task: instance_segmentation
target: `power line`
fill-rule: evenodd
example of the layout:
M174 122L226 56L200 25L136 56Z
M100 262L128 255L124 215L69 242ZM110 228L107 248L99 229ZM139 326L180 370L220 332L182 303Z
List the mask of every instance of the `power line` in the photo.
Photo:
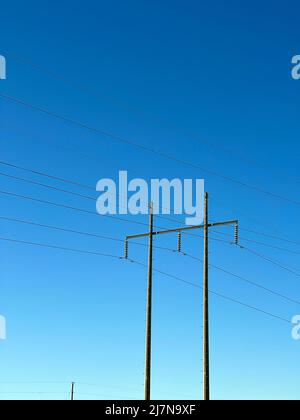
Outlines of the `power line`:
M300 305L300 301L298 301L285 295L275 291L274 290L255 282L248 279L240 275L234 273L219 266L209 263L209 266L222 272L236 278L253 286L261 289L276 296L284 299L285 300L295 304ZM179 254L198 261L203 262L203 260L190 254L183 252Z
M108 97L106 95L100 94L93 89L81 84L72 82L69 78L63 76L38 64L33 62L27 58L8 53L7 55L11 56L15 60L27 64L36 71L43 73L55 80L56 80L78 91L87 93L97 98L108 100L115 105L120 108L133 113L149 117L149 115L139 109L134 109L130 106L125 106L124 102L117 101L116 98ZM215 144L212 142L199 137L197 134L189 133L179 127L174 123L161 118L155 117L151 114L151 119L160 124L167 126L171 126L180 131L185 135L194 140L203 142L207 145L215 149L221 149L232 157L232 155L236 155L241 160L245 161L246 163L269 172L270 170L265 168L259 163L243 156L234 149L230 149L222 144ZM299 182L299 178L293 177L292 178Z
M272 231L276 232L276 235L280 235L282 236L286 234L285 232L284 234L278 230L278 226L275 227L264 220L262 222L261 218L253 217L252 213L250 216L247 212L241 210L240 205L238 209L238 210L241 215L249 220L256 225L263 226L264 228L268 227ZM213 197L213 199L218 205L219 206L223 206L224 202L220 200ZM237 209L232 207L230 208L236 213ZM265 234L266 238L269 234ZM241 230L246 230L242 228L241 228ZM254 231L251 232L254 233Z
M66 392L62 392L52 391L48 392L42 391L43 392L37 391L31 391L33 392L27 391L17 391L19 392L13 391L0 391L0 394L42 394L40 395L49 394L66 394Z
M17 221L21 223L25 223L42 227L45 227L57 230L84 235L97 237L102 239L119 240L115 238L103 237L103 236L90 233L77 231L73 230L50 226L48 225L44 225L17 219L5 218L1 217L1 219L4 219L13 221ZM270 259L263 256L259 254L254 251L252 251L245 247L242 248L247 250L264 259L300 277L300 275L296 273L292 270L277 263ZM47 201L36 199L33 200L48 204L63 206L65 208L70 208L70 206L59 205L59 204ZM32 197L24 196L20 196L17 194L9 193L0 191L0 193L3 193L11 195L28 199L34 199ZM98 215L96 213L81 209L71 207L71 209L75 209L79 211L83 211ZM278 293L273 291L269 290L271 293L279 295ZM125 218L120 220L128 222ZM263 288L263 286L257 284L255 285ZM159 247L162 249L168 250L167 248ZM286 299L287 297L282 295L282 297ZM250 281L243 279L249 283ZM253 281L252 284L256 284ZM139 222L134 222L137 223Z
M297 276L300 276L300 274L295 271L295 269L288 265L277 261L272 259L271 258L257 252L239 243L238 245L240 249L246 250L247 251L252 254L285 270ZM243 239L249 242L266 246L268 246L275 249L281 250L292 253L297 255L299 254L298 252L279 247L274 246L260 242L256 241L253 241L249 239L243 238L239 236L239 239ZM223 235L229 236L231 235L224 233L219 232L221 231L214 231L217 233ZM230 245L237 245L232 242L233 241L229 242L226 241L224 242Z
M239 235L239 239L247 242L256 244L271 248L273 249L282 251L297 255L300 255L300 252L291 250L289 249L274 245L273 245L263 242L247 238ZM223 236L230 236L232 235L223 232L217 231L219 230L214 230L214 233L216 233ZM246 230L241 228L240 228L240 230Z
M74 196L90 200L95 201L96 198L91 196L84 195L79 193L63 189L47 184L42 183L24 178L23 177L19 177L1 172L0 171L0 176L20 181L34 185L54 190L60 192L66 193Z
M35 198L36 197L22 195L8 191L0 190L0 194L16 197L16 198L28 200L44 204L58 207L80 212L94 215L100 217L105 217L110 218L115 221L119 221L136 224L142 226L146 226L146 223L142 222L138 222L133 220L129 220L118 216L107 214L100 214L96 212L72 206L66 205L51 201L39 199ZM55 187L54 189L64 193L69 193L73 195L77 195L79 194L69 191L60 189ZM212 237L211 239L217 242L228 243L228 241L220 240L222 239ZM16 177L12 177L12 178L35 184L35 182ZM45 184L38 183L38 185L51 189L53 187ZM202 237L201 236L190 233L185 233L192 236ZM92 197L87 197L80 195L78 195L82 198L92 199ZM155 228L164 229L164 227L159 226L155 224ZM165 219L165 217L157 215L160 218Z
M19 169L37 175L45 177L58 181L65 183L66 183L89 190L95 191L95 188L94 188L89 185L83 184L76 181L74 181L60 177L58 177L48 173L35 170L29 168L14 164L4 161L0 161L0 164L9 167L16 169Z
M80 231L71 229L64 228L56 226L38 223L31 221L20 219L13 218L9 217L0 216L0 220L2 220L24 224L32 226L45 228L53 230L60 231L67 233L77 234L95 238L113 241L124 244L124 240L119 238L96 234L91 232ZM274 295L282 298L292 303L300 304L300 302L287 296L273 290L239 275L229 271L219 266L214 265L210 263L209 266L223 272L227 274L243 281L251 285L261 289ZM185 252L180 252L179 255L185 256L197 261L203 262L204 261L200 258L192 255ZM153 245L153 248L166 251L172 253L178 253L175 249ZM131 243L139 246L146 247L149 245L139 242L132 241Z
M65 385L69 384L69 382L59 381L0 381L0 385L4 384L6 385L10 385L10 384L14 385L23 384L29 385L36 384L44 384L51 385L49 384L58 385Z
M86 254L91 255L105 257L121 260L123 257L111 254L103 253L102 252L88 251L75 248L64 247L41 243L26 241L12 239L10 238L0 237L0 240L3 241L14 243L18 243L26 245L30 245L39 247L43 248L47 248L65 251L76 253Z
M23 106L68 123L101 135L136 148L145 152L151 153L169 160L203 171L213 176L236 184L242 187L256 191L273 198L279 199L296 205L300 205L299 201L282 196L261 188L247 183L223 174L204 168L199 165L176 157L141 144L106 131L102 130L68 117L63 116L38 106L33 105L18 98L0 93L0 97Z
M81 254L86 254L95 256L106 257L114 258L114 259L126 261L123 257L115 255L101 253L70 248L64 247L55 246L47 244L14 239L10 238L0 237L0 241L15 243L26 245L49 248L57 250L68 251L73 252L77 252ZM287 319L272 313L242 302L238 300L214 291L210 290L209 289L209 293L231 302L255 311L269 316L287 323L291 324L291 322ZM164 276L174 279L180 282L199 289L204 289L201 285L188 281L179 277L158 269L153 269L153 271ZM128 261L135 264L145 267L148 265L135 260L130 259Z
M272 313L261 309L244 303L238 300L228 297L216 292L211 292L210 290L210 293L227 300L233 303L235 303L242 306L264 314L280 320L286 322L291 325L291 321L287 319L280 316L276 315Z
M7 191L2 191L1 189L0 194L11 196L13 197L27 200L41 203L71 210L77 211L83 213L90 214L99 217L108 217L113 219L114 220L141 225L145 226L145 223L126 219L106 214L107 215L100 215L96 212L76 207L67 205L64 205L56 202L45 200L38 199L33 197L29 196L22 195Z
M45 204L63 208L80 212L94 215L95 216L99 216L98 213L84 209L72 206L60 204L52 201L38 199L30 196L26 196L10 192L0 190L0 194L11 196L18 198L37 202ZM299 277L300 275L290 268L279 263L263 255L251 250L247 247L239 245L241 249L244 249L253 254L281 268ZM114 220L120 220L120 221L132 223L145 226L146 224L142 222L133 221L122 218L109 215L103 215L103 216L112 218ZM215 238L211 238L212 240L219 241L219 240Z
M300 277L300 274L295 271L289 267L264 255L257 252L247 247L240 245L239 246L240 248L247 251L248 252L280 268L298 277Z
M2 161L0 161L0 164L3 165L14 168L15 169L19 169L37 175L46 177L53 180L58 181L80 187L91 191L96 192L95 187L89 186L91 185L84 184L68 179L55 176L48 173L38 171ZM24 182L54 190L83 198L95 201L95 197L88 196L71 191L52 186L53 185L46 184L23 178L4 173L0 173L0 177L1 176ZM162 218L169 221L178 223L177 219L159 215L155 217ZM162 210L170 210L160 206L158 207ZM117 196L122 198L123 197L120 193L116 193ZM124 207L119 205L120 208L126 208Z
M95 192L95 188L89 185L80 183L69 179L58 177L48 173L35 170L3 161L0 161L0 164L9 167L22 170L31 173L49 178L58 181L90 190ZM10 174L0 173L0 176L2 176L32 184L72 195L91 200L95 200L96 197L88 196L71 191L63 189L46 184L11 175ZM243 237L240 237L240 239L275 249L281 250L287 252L299 255L300 253L295 251L289 250L285 248L274 246L273 245ZM156 217L162 218L167 221L174 222L181 224L184 224L184 222L167 216L156 215ZM271 236L271 237L279 240L286 241L286 239L278 237L273 237L272 235L268 235L262 232L252 231L244 228L240 228L240 230L248 231L254 233L260 234L264 236ZM231 236L229 234L215 230L214 232L224 236ZM200 237L199 235L190 233L186 233L186 234L195 236ZM295 244L299 244L296 242L288 241ZM162 206L158 206L163 210L164 209ZM122 197L119 193L117 196Z
M300 242L299 242L278 236L269 234L262 232L254 230L243 228L241 228L241 230L258 235L270 238L275 239L289 243L293 244L300 245Z
M10 217L0 216L0 220L3 220L32 226L44 228L69 233L101 239L113 241L124 244L125 240L119 238L96 234L91 232L82 231L71 229L56 226L45 224L35 222L27 220L14 218ZM154 248L168 251L175 252L173 249L159 246L155 246ZM140 242L132 242L132 244L144 247L148 245Z
M52 205L58 207L76 211L83 213L91 214L95 216L99 216L99 214L95 212L88 210L72 206L60 204L52 201L38 199L30 196L26 196L6 191L1 191L0 189L0 194L11 196L18 198L37 202L48 205ZM239 245L241 249L244 249L253 254L281 268L299 277L300 277L300 274L296 273L294 270L275 261L252 250L247 247ZM145 226L146 224L142 222L133 221L122 218L109 215L103 215L101 216L113 218L111 219L125 222L132 223ZM215 241L219 241L229 243L226 241L222 241L215 238L210 238ZM162 227L159 228L163 229Z
M217 296L229 301L236 303L249 309L253 309L254 310L265 314L281 320L291 324L291 322L287 319L281 317L271 313L264 310L262 310L254 306L249 305L242 302L233 298L226 296L220 293L209 290L209 294L210 293ZM203 287L195 283L188 281L185 280L179 277L163 271L155 269L154 271L165 276L169 277L189 285L203 290ZM146 267L146 264L143 265Z
M300 243L293 240L290 240L286 238L271 235L264 232L259 232L242 228L240 230L248 231L255 234L271 238L272 239L278 239L278 240L293 244L300 245ZM30 172L43 176L50 177L51 179L51 175L36 171L26 168L11 164L7 162L0 162L2 164ZM85 157L90 160L96 160L94 156L80 153L76 149L66 148L65 146L59 145L58 147L71 151ZM82 184L78 182L74 181L67 180L71 184L85 188L95 191L93 187ZM241 212L242 215L252 221L254 220L256 223L260 224L260 221L254 219L248 215L244 212ZM178 221L178 219L168 217L164 216L164 219L173 222L180 223L184 223ZM52 176L53 179L59 180L65 182L66 180L62 178ZM292 252L286 249L282 248L281 251ZM163 206L158 207L163 210ZM50 141L49 144L54 145ZM162 217L161 215L156 217ZM192 236L197 236L196 234ZM45 139L44 141L48 142ZM116 195L120 196L119 194ZM267 244L264 245L267 246Z
M75 196L77 197L94 201L96 200L96 197L84 195L76 192L60 188L47 184L42 183L24 178L23 177L19 177L1 172L0 171L0 176L27 183L45 188ZM177 219L173 218L169 218L161 215L157 215L157 217L166 220L174 222L178 222ZM126 207L119 204L119 207L127 210L127 208ZM86 186L86 188L92 189L95 193L97 191L91 187ZM64 180L63 181L65 182L72 183L72 181ZM121 197L123 196L117 193L116 194L117 196ZM126 220L124 219L118 218L120 219L118 220Z
M0 161L0 164L19 169L32 173L43 176L59 181L65 182L90 190L95 191L94 187L74 181L68 180L42 172L26 168L19 166L6 162ZM295 241L280 237L269 235L263 232L257 232L246 229L240 228L242 230L248 231L260 235L272 238L272 239L276 239L290 243L300 245L300 243ZM174 218L163 216L164 219L173 222L185 224L181 222ZM69 149L61 145L58 146L67 150L71 150L74 153L78 153L78 150L74 149ZM242 212L243 216L247 218L252 220L254 219L249 217L246 213ZM88 155L84 155L84 157L90 159L94 158L94 156ZM281 251L292 252L282 248ZM260 223L259 220L255 220L256 223ZM165 209L161 206L159 206L160 209ZM189 233L189 235L198 236L193 234ZM162 217L162 216L156 215L156 217ZM120 197L122 195L116 194ZM52 143L48 143L52 145Z

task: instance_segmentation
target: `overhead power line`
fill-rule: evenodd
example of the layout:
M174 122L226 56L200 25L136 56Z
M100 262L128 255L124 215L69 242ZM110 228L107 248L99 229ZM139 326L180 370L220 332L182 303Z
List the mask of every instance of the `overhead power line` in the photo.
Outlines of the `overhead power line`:
M91 191L95 191L95 188L89 185L80 183L79 182L60 177L58 177L48 173L39 171L26 167L25 167L0 160L0 164L8 167L21 170L37 175L41 176L46 177L53 180L69 184L86 189Z
M201 137L197 134L189 132L180 127L172 121L168 121L163 118L151 115L142 111L141 109L134 108L117 99L100 93L94 89L80 83L71 81L69 78L32 61L32 60L9 53L6 54L16 61L24 63L36 71L45 74L54 80L58 81L75 90L86 93L93 97L103 100L103 99L112 103L120 109L128 111L132 114L137 114L148 117L150 116L153 121L164 126L169 127L181 132L184 135L195 141L200 142L214 149L221 150L231 156L235 155L239 160L242 160L248 164L254 166L259 169L270 173L270 169L264 166L260 163L242 155L234 149L226 147L221 143L217 144ZM291 177L298 182L299 182L299 178L295 177Z
M197 164L184 160L180 159L175 156L169 154L149 147L106 131L102 130L68 117L66 117L38 106L32 104L10 95L0 94L0 97L4 99L18 104L65 122L69 124L75 125L81 128L117 141L133 147L140 150L159 156L171 161L185 165L204 172L215 177L225 180L245 188L261 193L270 197L274 198L297 205L300 205L299 201L286 197L247 183L226 175L204 168Z
M37 175L50 179L75 186L83 188L87 190L95 192L95 187L72 180L56 176L52 174L45 172L38 171L31 168L26 167L14 164L4 161L0 161L0 165L20 170ZM10 174L0 173L0 176L2 176L21 181L62 192L72 195L91 200L95 200L95 197L85 195L71 191L52 186L51 185L38 182L11 175ZM256 231L251 230L240 227L240 230L275 239L293 244L300 244L300 243L281 237L272 235L268 235L267 233ZM295 254L299 254L299 252L276 246L262 242L243 237L240 237L240 239L268 247L284 251ZM164 220L181 224L185 224L185 223L177 219L178 218L156 215L156 217L165 219ZM214 232L220 235L225 236L233 236L221 231L214 230ZM199 235L190 233L185 233L194 236L199 237ZM164 209L162 206L158 206L163 210ZM122 197L119 193L117 196Z
M70 210L93 215L95 216L99 216L99 214L93 211L88 210L72 206L66 205L51 201L39 199L29 196L22 195L11 192L5 191L0 190L0 194L11 196L16 198L23 199L40 203ZM240 248L246 250L254 255L279 267L285 270L298 277L300 276L300 274L291 268L278 262L273 260L270 258L251 250L247 247L239 245ZM112 218L113 220L120 221L139 225L146 226L148 225L145 223L118 217L110 215L102 215L102 216ZM219 239L211 237L213 241L229 243L227 241L223 241ZM155 227L162 229L166 228L159 226ZM189 232L188 235L196 235Z
M300 242L281 237L282 236L274 235L270 234L251 229L241 228L241 230L247 232L262 236L267 237L273 239L275 239L292 244L299 245L300 245Z
M25 245L34 246L42 248L47 248L69 252L89 255L101 257L107 257L119 260L126 261L123 257L111 254L108 254L97 252L58 246L43 243L39 243L28 241L13 239L12 238L0 237L0 241L3 241L17 244ZM209 289L209 293L231 302L271 317L282 321L291 325L291 321L286 318L277 315L259 308L245 303L238 300L214 291L210 290ZM201 285L191 282L169 273L158 269L153 269L153 271L164 276L171 278L180 282L199 289L204 289ZM129 262L145 267L148 265L133 259L128 259Z
M43 243L39 243L27 241L17 240L9 238L1 237L0 236L0 240L3 241L14 243L18 243L26 245L30 245L39 247L43 248L47 248L76 253L86 254L91 255L105 257L116 259L123 259L123 257L111 254L106 254L106 253L90 251L82 250L76 248L64 247L53 245Z
M36 202L61 208L64 208L70 210L77 211L83 213L90 214L99 217L106 217L111 218L114 220L141 225L145 226L146 224L145 223L118 217L117 216L109 215L101 215L94 211L84 209L72 206L66 205L51 201L45 200L40 199L29 196L19 194L7 191L4 191L0 190L0 194L1 194L17 198Z
M256 307L251 305L246 304L240 301L230 297L224 295L220 293L209 290L209 293L227 300L240 305L264 314L279 319L288 323L291 324L291 321L285 318L281 317L269 312ZM203 290L203 287L197 284L193 283L189 281L186 281L179 277L165 272L160 270L154 270L154 271L166 276L177 280L183 282L192 286Z
M47 184L31 180L24 178L1 172L0 171L0 176L4 177L18 181L21 181L30 184L49 189L67 194L95 202L97 197L93 196L86 195L72 191L56 187L52 185ZM169 218L161 215L157 215L157 217L162 219L167 220L174 222L178 222L177 219L173 218ZM118 206L123 209L127 209L126 207L119 204ZM120 197L122 197L119 193L115 194ZM96 187L92 190L96 193ZM128 221L125 219L119 218L119 220L124 220ZM89 188L92 189L92 187Z
M46 224L38 223L32 221L15 218L10 217L0 216L0 220L18 223L48 229L68 233L76 234L84 236L91 237L98 239L108 240L113 241L124 244L125 240L123 239L109 236L96 234L91 232L82 231L71 229L50 225ZM165 247L159 246L155 246L156 249L171 251L172 253L176 252L173 249ZM133 242L131 243L138 246L147 247L147 244L139 242Z
M2 161L0 161L0 165L2 165L27 172L37 175L46 177L50 179L68 184L86 189L95 193L96 193L96 188L90 185L84 184L68 179L55 176L48 173L38 171ZM47 184L42 183L35 181L26 179L22 177L18 177L13 175L1 172L0 175L1 176L13 179L54 190L83 198L95 201L95 196L89 196L78 193L68 190L63 189ZM183 223L174 218L158 215L156 217L173 222L179 223ZM169 210L159 205L160 210ZM116 193L117 196L121 198L124 197L120 194ZM126 208L124 207L119 205L120 208Z
M103 240L108 240L113 241L124 244L125 243L124 239L102 235L97 234L90 232L80 231L56 226L33 222L33 221L26 220L2 216L0 216L0 220L23 224L62 232L81 235L95 238ZM236 274L221 267L210 263L209 266L233 277L265 291L292 303L299 304L300 306L300 301L298 301L264 286L256 282L250 280L240 275ZM173 254L178 252L173 248L164 247L155 245L154 244L152 248L166 251ZM192 260L203 262L201 258L197 257L185 252L179 252L179 256L180 255L194 259ZM145 243L132 241L131 244L147 248L149 246Z
M281 263L270 258L251 249L242 245L239 245L240 248L256 256L257 257L262 259L284 270L298 277L300 277L300 274L298 273L293 269Z
M274 245L252 239L247 238L243 236L239 235L239 239L244 241L258 245L259 245L273 249L297 255L300 255L300 252L289 249ZM219 230L214 230L214 233L217 233L218 235L227 236L227 237L231 236L230 234L223 232L217 231ZM246 230L241 228L240 228L240 230Z
M42 187L46 188L65 193L78 197L94 201L95 201L97 197L84 195L73 191L67 190L50 185L31 180L21 177L19 177L1 172L0 171L0 176L23 182ZM96 192L96 189L94 189L94 192Z
M216 265L209 262L209 266L226 274L242 281L251 285L255 287L263 290L267 292L283 299L291 303L295 304L300 305L300 301L297 300L289 297L281 293L275 291L263 285L248 279L242 276ZM202 259L185 252L182 252L179 254L197 261L203 262L203 260Z
M36 197L22 195L9 191L0 191L0 194L11 196L21 199L29 200L48 205L52 205L58 207L89 214L95 215L99 217L104 217L113 219L114 221L118 221L136 224L142 226L146 226L147 224L143 222L139 222L123 218L115 215L107 214L101 214L88 210L72 206L66 205L51 201L39 199L35 198ZM5 176L12 179L19 180L51 189L83 198L95 201L97 200L93 197L85 196L74 192L62 189L48 185L44 184L18 177L0 173L0 176ZM228 241L213 237L210 238L214 241L224 243L228 243ZM157 217L166 220L171 220L163 216L157 215ZM187 235L201 237L201 236L188 232ZM161 229L165 228L161 226L155 225L155 227ZM172 221L176 221L176 219L172 219Z
M95 212L88 210L72 206L66 205L51 201L39 199L29 196L22 195L11 192L5 191L0 190L0 194L11 196L18 198L36 202L57 207L64 208L69 210L81 212L82 213L91 214L95 216L99 216L99 214ZM252 250L247 247L240 245L240 248L246 250L254 255L279 267L285 270L298 277L300 277L300 274L291 268L276 261L257 252ZM136 224L138 225L147 226L147 224L145 223L110 215L103 215L104 217L108 217L114 220L119 221ZM212 240L217 241L228 243L227 241L223 241L219 239L211 237ZM156 226L157 228L164 229L164 227ZM188 235L196 235L189 232ZM61 190L64 192L68 192L69 191ZM75 195L78 193L74 193Z
M71 206L68 206L44 200L36 199L32 197L26 196L22 196L10 192L6 192L0 191L2 193L25 199L32 200L46 204L48 204L82 212L85 212L97 215L97 213ZM281 268L284 269L297 276L300 276L300 275L293 270L288 267L282 265L277 262L258 253L245 247L240 248L246 249L253 254L268 261ZM65 229L56 227L52 227L45 225L43 226L46 227L67 232L74 233L82 234L90 236L101 238L101 235L95 235L91 233L75 231ZM17 177L12 176L5 174L0 174L9 177L16 179L20 179L38 185L47 187L52 188L52 186L47 185L43 184ZM89 196L85 196L65 190L63 190L53 187L56 190L72 194L77 195L83 198L94 199L94 198ZM110 216L114 219L119 220L126 222L131 222L126 219L122 218L115 218L114 216ZM145 223L133 221L133 223L138 224L146 225ZM102 237L103 239L118 240L112 238ZM164 249L168 250L167 248L159 247L160 249ZM32 222L30 223L33 225L39 225ZM219 240L215 238L210 238L217 241ZM194 236L199 236L198 234ZM159 228L163 229L162 227ZM42 227L42 225L39 226Z

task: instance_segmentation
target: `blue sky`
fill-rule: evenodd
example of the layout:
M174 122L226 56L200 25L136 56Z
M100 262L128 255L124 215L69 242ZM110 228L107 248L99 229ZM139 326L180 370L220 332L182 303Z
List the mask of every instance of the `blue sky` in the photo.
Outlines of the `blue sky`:
M242 2L152 1L114 1L56 2L43 6L37 1L12 1L1 6L0 53L7 58L7 80L0 82L0 92L181 159L213 172L297 201L299 197L299 110L300 82L291 78L291 58L300 52L298 24L299 6L297 2ZM77 398L143 398L146 270L142 267L111 259L1 242L1 273L0 313L8 319L8 340L0 342L0 398L68 398L70 381L76 381ZM131 177L154 178L204 178L210 197L210 216L212 220L239 219L241 228L298 241L298 245L243 231L243 238L264 242L272 246L287 248L290 252L241 241L244 245L292 269L294 274L224 242L211 240L210 258L211 263L299 301L299 205L261 193L205 171L138 150L125 144L67 123L7 100L0 98L1 160L93 186L102 177L116 177L119 170L126 169ZM291 326L287 323L211 295L211 392L214 399L299 399L299 367L297 363L300 343L291 339ZM201 290L155 273L154 281L153 370L153 398L201 398L202 321ZM144 230L130 221L148 222L144 216L127 217L128 222L118 222L1 194L1 216L121 238ZM1 237L120 255L123 251L120 243L24 225L1 220ZM300 307L211 268L210 289L289 320ZM95 208L94 202L0 176L3 190L91 210ZM156 249L154 267L201 285L202 267L200 262ZM87 191L1 165L1 172L68 189L83 194ZM183 246L185 251L201 258L203 252L201 238L185 237ZM147 262L146 247L131 246L131 257ZM174 248L177 237L158 238L155 245ZM157 220L158 225L173 227L175 222ZM215 233L212 238L231 239ZM221 232L232 233L230 227Z

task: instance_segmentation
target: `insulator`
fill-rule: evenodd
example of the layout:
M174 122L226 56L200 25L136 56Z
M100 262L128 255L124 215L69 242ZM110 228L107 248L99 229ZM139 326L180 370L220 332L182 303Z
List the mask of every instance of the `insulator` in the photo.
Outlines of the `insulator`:
M128 259L129 247L128 241L126 239L125 244L125 259Z
M178 234L178 247L177 249L179 253L181 252L182 248L182 235L180 231Z
M238 245L239 241L239 228L237 223L235 226L235 244Z

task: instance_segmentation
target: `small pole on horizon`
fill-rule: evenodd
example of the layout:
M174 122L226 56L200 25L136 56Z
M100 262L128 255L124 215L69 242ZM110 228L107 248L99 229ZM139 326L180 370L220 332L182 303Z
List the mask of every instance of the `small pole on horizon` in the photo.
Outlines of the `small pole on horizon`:
M74 401L74 394L75 386L75 382L72 382L71 385L71 401Z

